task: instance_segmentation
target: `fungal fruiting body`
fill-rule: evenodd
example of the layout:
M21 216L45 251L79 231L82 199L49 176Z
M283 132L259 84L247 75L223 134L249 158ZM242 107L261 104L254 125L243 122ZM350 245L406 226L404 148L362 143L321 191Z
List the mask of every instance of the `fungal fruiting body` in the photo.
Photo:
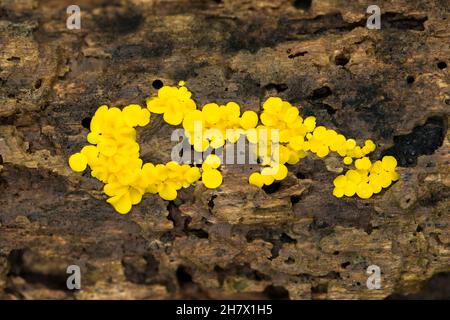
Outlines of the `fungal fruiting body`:
M259 159L261 170L250 174L248 181L251 185L262 187L284 179L288 173L287 165L296 164L310 152L322 159L332 152L342 157L345 165L354 165L355 169L350 169L343 175L339 175L334 181L333 195L339 197L356 195L363 199L369 198L398 179L396 159L390 155L372 163L367 156L377 148L372 140L366 140L363 146L358 146L356 141L323 126L316 126L316 117L310 116L303 119L298 108L277 97L270 97L263 103L263 112L259 115L253 111L241 111L240 105L232 101L224 105L208 103L198 110L190 92L181 81L178 86L164 86L158 90L157 96L147 99L146 108L136 104L129 105L121 109L104 105L98 108L91 120L87 141L91 144L82 148L81 151L70 156L69 165L74 172L82 172L89 166L91 170L91 175L104 183L104 193L109 197L107 201L121 214L129 213L133 205L138 204L145 193L158 194L163 200L174 200L179 190L190 186L200 179L206 188L214 189L222 185L223 179L220 169L223 160L216 154L209 154L203 162L201 168L172 161L165 164L144 163L140 158L140 147L136 140L136 127L146 126L150 122L151 114L161 114L165 122L174 126L181 125L190 144L196 152L216 150L224 146L226 142L236 143L243 135L248 142L255 157Z

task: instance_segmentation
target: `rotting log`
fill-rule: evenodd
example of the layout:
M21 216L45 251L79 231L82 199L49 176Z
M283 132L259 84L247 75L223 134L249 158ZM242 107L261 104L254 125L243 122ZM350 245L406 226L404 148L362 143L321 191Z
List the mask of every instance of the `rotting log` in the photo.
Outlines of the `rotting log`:
M66 8L72 1L0 0L0 298L124 299L211 298L377 299L412 294L433 276L448 284L450 268L449 159L450 145L448 128L449 106L450 9L447 1L377 1L383 12L381 30L366 29L366 2L329 0L317 1L250 0L198 1L177 0L77 1L83 13L81 30L66 29ZM378 144L373 159L391 153L399 159L401 179L385 192L368 200L335 198L331 195L333 178L344 169L339 158L330 156L325 160L310 157L290 168L289 178L267 191L247 186L247 168L225 167L223 188L207 191L199 184L184 191L176 201L168 203L150 194L126 216L118 215L104 200L101 184L87 173L81 176L70 171L66 158L85 144L87 122L100 104L123 106L130 103L145 104L145 98L157 92L151 86L156 79L171 85L185 79L198 103L236 101L246 110L259 110L262 101L273 94L299 106L303 115L315 115L319 122L359 141L370 138ZM139 131L142 159L156 163L168 161L174 143L169 140L172 128L154 115L151 125ZM82 268L82 291L66 290L66 268L73 263ZM368 290L366 268L372 264L382 268L382 287L378 290ZM433 293L449 298L448 289Z

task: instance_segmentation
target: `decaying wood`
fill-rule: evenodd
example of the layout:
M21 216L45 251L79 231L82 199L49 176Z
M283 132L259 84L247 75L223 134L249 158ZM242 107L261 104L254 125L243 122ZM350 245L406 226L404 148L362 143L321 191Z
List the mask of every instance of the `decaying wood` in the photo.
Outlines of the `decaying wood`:
M381 30L365 29L367 4L363 1L212 0L198 1L177 0L77 1L82 11L82 30L66 29L66 8L72 1L0 0L0 297L6 299L25 298L103 299L110 298L289 298L293 299L380 298L411 294L419 290L424 282L435 275L447 283L450 269L449 158L450 147L448 125L450 97L449 78L450 49L449 6L448 1L378 1L383 13ZM238 166L224 167L224 185L217 190L206 190L200 183L182 192L178 200L168 203L150 194L127 216L119 216L105 201L101 184L87 173L82 175L69 171L66 158L84 145L87 131L82 125L101 104L120 106L130 103L142 103L157 91L151 85L156 78L171 86L185 79L198 103L236 101L246 110L258 111L263 100L275 94L299 106L303 115L315 115L319 122L361 142L369 137L377 143L374 159L387 152L399 158L401 180L384 192L368 200L334 198L331 194L333 178L343 170L342 163L335 155L323 160L310 157L291 167L288 179L264 191L247 185L248 171ZM142 158L157 163L168 161L174 143L169 140L173 128L154 115L151 125L139 131ZM82 268L82 290L74 292L66 289L66 268L73 263ZM366 268L377 264L382 270L382 287L378 290L368 290Z

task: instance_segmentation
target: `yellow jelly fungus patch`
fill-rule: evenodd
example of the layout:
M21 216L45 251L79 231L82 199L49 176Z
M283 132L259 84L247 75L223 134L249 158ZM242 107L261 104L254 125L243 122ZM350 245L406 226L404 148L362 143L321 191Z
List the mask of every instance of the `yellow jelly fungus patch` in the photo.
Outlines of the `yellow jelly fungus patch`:
M368 183L361 183L359 184L358 184L356 192L359 197L363 199L367 199L371 197L373 193L373 191L371 185Z
M382 160L382 168L387 171L391 171L395 170L396 166L397 166L397 162L395 158L391 156L384 156Z
M332 193L337 197L341 197L343 195L350 197L356 192L357 196L363 199L367 199L380 192L384 188L388 187L399 178L398 174L395 170L397 165L397 162L393 156L386 156L381 160L376 161L372 164L368 158L364 157L355 161L356 170L352 169L347 171L345 175L341 175L335 178L334 182L335 188Z
M175 186L169 183L162 183L158 185L157 189L158 193L162 199L170 201L170 200L174 200L177 196L177 191Z
M86 168L88 163L88 159L87 156L81 153L76 153L69 157L69 164L72 170L76 172L83 172Z
M158 95L159 96L147 99L147 107L150 112L159 114L163 114L163 117L166 122L172 125L180 125L186 114L196 109L196 104L191 98L191 92L187 90L187 88L183 86L177 87L164 86L158 90Z
M369 170L371 166L371 162L368 157L364 157L360 159L357 159L355 162L355 167L358 169L365 170Z
M344 188L347 182L347 180L346 176L342 175L340 175L334 179L333 184L338 188Z
M130 211L132 207L130 194L128 192L124 192L126 193L120 195L114 196L108 199L107 202L111 204L117 212L121 214L125 214L129 212Z
M347 156L343 159L344 164L348 165L352 164L353 160L351 157Z
M304 121L305 128L307 132L312 132L314 129L316 125L316 121L315 117L309 116L311 117L307 117Z
M360 173L358 171L354 170L349 170L345 175L348 181L351 181L357 184L361 182L362 181L362 177Z
M253 111L245 111L242 115L241 119L240 120L240 124L242 127L242 129L247 130L251 128L255 128L257 125L259 118L258 120L258 115Z
M220 106L214 103L210 103L205 105L204 105L202 109L202 113L204 116L204 118L208 124L212 125L217 123L219 120L221 115L219 114Z
M207 165L212 168L215 169L221 166L221 161L220 157L214 154L209 154L211 155L208 155L204 162L205 165Z
M274 173L273 176L275 180L281 180L285 179L288 173L288 169L287 168L284 164L280 164L273 166L273 168Z
M260 188L286 178L288 171L286 164L293 165L311 153L321 159L333 152L342 157L345 165L354 164L354 168L334 179L333 195L338 198L356 196L366 200L399 179L396 159L390 155L372 163L367 155L375 150L376 146L372 140L366 140L361 147L355 139L349 139L334 130L316 124L316 118L312 116L302 118L298 108L277 97L269 97L263 104L263 110L260 115L253 111L246 111L241 114L241 108L235 101L222 105L207 102L199 111L184 81L180 81L177 86L164 86L158 90L157 96L147 99L145 109L137 104L130 104L121 109L104 105L99 107L92 118L87 140L91 144L82 148L80 152L71 155L68 162L71 169L76 172L82 172L89 166L91 170L91 175L104 183L104 193L109 197L107 201L121 214L129 213L133 205L138 204L146 193L157 194L163 199L168 201L176 199L179 190L190 186L200 179L207 188L218 188L222 183L221 160L216 154L210 154L202 164L202 169L186 164L181 165L173 161L163 164L144 163L140 158L136 127L149 125L152 113L161 114L165 122L171 125L182 125L189 142L197 152L202 152L210 148L216 149L224 146L226 140L235 144L243 134L250 144L259 146L251 150L260 161L261 171L250 174L249 183Z
M258 172L253 172L249 177L249 182L250 184L261 188L264 184L264 179L260 173Z
M216 169L211 169L203 171L202 176L202 181L205 186L210 189L213 189L219 187L222 183L222 176L220 172Z
M353 196L356 192L357 184L351 181L347 181L346 185L344 187L344 194L348 197L349 197Z
M344 193L344 188L340 188L336 187L333 190L333 195L338 198L339 198L343 197Z

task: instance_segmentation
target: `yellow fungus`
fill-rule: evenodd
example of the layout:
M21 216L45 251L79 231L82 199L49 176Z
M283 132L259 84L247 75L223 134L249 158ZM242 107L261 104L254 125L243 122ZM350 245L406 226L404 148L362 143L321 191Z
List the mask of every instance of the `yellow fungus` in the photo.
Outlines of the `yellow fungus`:
M326 130L326 128L322 126L319 126L315 128L313 132L313 137L316 139L321 140L325 139L326 135L327 128Z
M386 188L391 184L392 180L390 174L386 172L383 172L379 174L380 178L381 186L384 188Z
M305 142L303 137L301 136L295 136L291 138L288 145L290 148L296 151L301 151L304 145L304 141Z
M374 176L373 178L372 174L370 177L369 184L371 187L374 194L381 192L382 188L381 184L381 180L378 175Z
M363 148L367 155L367 153L369 153L373 152L376 148L376 147L375 143L371 140L370 139L365 141L365 144Z
M353 159L351 157L347 156L343 159L344 164L349 165L353 162Z
M273 183L275 179L272 168L271 168L265 167L267 168L263 168L261 172L261 178L265 185L269 185Z
M346 143L345 144L346 148L349 149L353 149L356 145L356 141L353 139L347 139Z
M129 192L126 192L126 193L109 198L107 201L109 203L113 206L115 210L121 214L125 214L129 212L131 210L132 206L131 200Z
M279 111L279 110L281 107L282 103L282 99L278 97L269 97L263 104L263 108L264 110L268 110Z
M215 124L220 118L219 110L219 106L217 104L213 103L210 103L203 106L202 111L205 120L210 124Z
M344 188L344 194L348 197L349 197L353 196L356 192L357 186L354 182L348 180Z
M317 150L317 157L318 155L321 159L322 158L328 155L329 154L329 150L328 146L324 145L320 145Z
M80 152L82 154L87 157L87 162L90 166L95 164L98 160L98 156L99 152L96 146L90 145L83 147Z
M374 162L371 168L371 172L376 173L381 173L383 170L382 164L380 160Z
M357 188L356 193L359 197L363 199L367 199L371 197L373 193L372 186L371 188L370 184L366 183L363 182L363 183L358 184Z
M181 111L173 109L169 109L169 110L165 112L163 118L166 123L173 125L178 125L182 122L183 118L183 114Z
M230 119L236 119L239 117L240 113L240 107L237 103L233 102L230 102L226 104L225 108L227 112L229 120Z
M243 131L238 129L237 130L231 129L227 129L226 132L226 139L232 143L236 143L239 139Z
M81 172L85 170L87 166L88 162L88 160L87 156L81 153L76 153L72 155L71 155L69 159L69 164L72 170L76 172Z
M334 151L338 151L340 149L344 150L345 153L346 151L345 145L346 143L346 137L341 134L337 134L337 135L331 138L329 142L330 144L330 150Z
M261 188L264 184L264 180L262 176L259 172L253 172L249 177L249 183L252 185L254 185Z
M116 153L117 149L117 144L114 140L110 139L103 139L98 143L97 147L99 152L105 156L110 157L112 156Z
M204 162L204 164L206 164L210 166L210 167L214 169L218 168L221 164L221 160L220 157L214 154L209 154L211 155L208 155Z
M399 178L399 176L397 172L393 171L394 172L390 172L391 177L392 181L397 181Z
M131 203L133 205L135 205L141 202L143 193L142 193L137 189L131 187L129 191Z
M304 120L304 124L308 132L312 132L314 129L316 125L316 118L311 116L309 117L308 117Z
M158 194L164 200L174 200L181 188L187 188L201 178L206 188L218 188L222 183L222 175L220 171L221 160L216 154L210 154L202 164L202 173L198 167L171 161L165 164L143 163L139 156L140 147L136 141L137 135L136 127L145 126L150 122L151 113L162 114L164 121L171 125L182 125L189 142L197 152L203 152L209 148L217 149L223 146L226 140L235 144L243 134L251 144L257 146L251 150L260 161L261 171L252 173L248 178L250 184L261 187L286 178L288 170L285 164L296 164L311 152L322 158L334 151L342 157L344 164L349 165L355 160L355 169L350 170L334 179L333 195L339 198L345 196L356 196L366 199L386 188L399 178L396 159L390 155L372 163L366 155L374 151L376 147L372 140L366 140L363 146L359 146L354 139L348 139L334 130L316 124L316 118L312 116L303 119L300 115L297 107L277 97L269 97L263 104L263 112L259 115L253 111L246 111L241 114L241 107L235 102L229 102L225 105L207 103L198 111L191 92L185 87L185 81L180 81L177 86L164 86L158 90L157 96L146 100L146 109L134 103L121 109L103 105L99 107L92 118L87 140L91 145L83 147L81 151L69 157L69 165L75 172L82 172L88 165L91 169L91 175L105 183L104 193L109 197L107 201L120 213L124 214L130 212L132 206L138 204L146 193Z
M288 171L287 167L283 164L278 164L273 167L274 171L274 175L273 175L276 180L282 180L287 177Z
M357 184L362 181L362 177L358 171L354 170L349 170L345 175L348 181L351 181Z
M387 171L394 171L397 165L397 162L395 158L391 156L384 156L382 160L382 168Z
M340 175L334 179L333 184L338 188L344 188L347 182L347 180L346 176L342 175Z
M254 128L257 126L258 120L258 115L253 111L245 111L242 115L240 121L240 123L243 129L246 130L251 129L249 128Z
M276 126L277 122L277 119L271 114L267 112L263 112L260 117L262 124L266 126Z
M90 132L87 136L87 141L92 144L97 144L99 140L101 137L99 133L97 132Z
M139 105L133 104L125 107L122 111L125 123L129 126L132 127L136 127L141 120L142 113L141 112L141 108Z
M339 198L343 197L344 193L344 188L340 188L336 187L333 190L333 195L338 198Z
M177 191L176 188L171 185L166 183L163 183L159 185L157 189L158 194L160 195L162 199L170 201L176 199L177 195Z
M299 110L295 107L289 107L287 111L283 116L283 118L284 122L289 123L291 123L295 121L299 114Z
M222 183L222 176L220 172L216 169L209 169L211 170L207 170L202 173L202 181L205 186L210 189L213 189L219 187Z
M147 107L150 112L160 114L164 114L163 117L166 122L172 125L179 125L183 120L186 114L187 114L191 111L196 109L196 104L191 98L191 93L184 87L177 88L177 87L164 86L158 90L158 96L156 97L147 99Z
M149 111L145 109L141 109L140 114L140 116L138 120L138 125L142 127L148 125L150 121L150 116L151 116Z
M372 165L370 159L368 157L364 157L360 159L357 159L355 162L355 167L358 169L364 170L368 170L370 169Z
M105 185L103 189L106 195L111 196L109 197L120 195L122 195L128 192L128 186L123 185L117 182L112 182Z
M187 183L191 184L200 179L201 175L199 168L195 167L192 167L186 172L185 177Z

